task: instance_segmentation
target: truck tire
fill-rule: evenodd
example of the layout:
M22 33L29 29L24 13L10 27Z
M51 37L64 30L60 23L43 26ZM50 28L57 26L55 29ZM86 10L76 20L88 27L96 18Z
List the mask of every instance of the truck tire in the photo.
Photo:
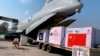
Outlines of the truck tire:
M52 49L53 47L49 45L47 46L47 50L50 54L52 51Z
M47 45L43 44L42 46L42 50L46 51L47 49Z
M41 49L42 49L42 43L38 43L38 48Z

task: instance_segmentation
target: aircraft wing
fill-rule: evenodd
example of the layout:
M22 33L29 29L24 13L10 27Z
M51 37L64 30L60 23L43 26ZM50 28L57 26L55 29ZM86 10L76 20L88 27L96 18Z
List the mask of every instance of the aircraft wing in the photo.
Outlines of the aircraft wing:
M51 17L55 15L57 13L54 13L47 15L39 20L35 22L29 27L26 29L26 34L27 34L37 27L41 24L47 20Z

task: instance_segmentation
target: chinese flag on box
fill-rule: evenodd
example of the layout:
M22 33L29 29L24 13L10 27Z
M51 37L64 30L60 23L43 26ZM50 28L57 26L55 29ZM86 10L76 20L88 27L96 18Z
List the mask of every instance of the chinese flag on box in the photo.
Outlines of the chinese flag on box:
M68 37L68 47L72 47L73 45L82 46L86 46L86 34L69 34Z

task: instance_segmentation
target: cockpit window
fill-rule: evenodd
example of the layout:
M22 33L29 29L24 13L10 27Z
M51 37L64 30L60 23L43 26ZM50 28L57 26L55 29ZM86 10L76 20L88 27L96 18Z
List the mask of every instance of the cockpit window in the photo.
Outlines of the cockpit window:
M54 0L48 0L47 3L49 3L53 1Z

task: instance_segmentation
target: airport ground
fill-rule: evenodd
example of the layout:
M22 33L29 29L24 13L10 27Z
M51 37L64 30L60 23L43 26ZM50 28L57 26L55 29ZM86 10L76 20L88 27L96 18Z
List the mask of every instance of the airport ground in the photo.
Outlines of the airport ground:
M38 49L36 45L33 45L21 46L17 49L13 47L15 46L12 45L12 41L4 40L3 36L0 36L0 56L71 56L71 52L69 55L69 52L64 51L66 50L55 49L53 53L49 53L46 51L44 51L40 49Z

